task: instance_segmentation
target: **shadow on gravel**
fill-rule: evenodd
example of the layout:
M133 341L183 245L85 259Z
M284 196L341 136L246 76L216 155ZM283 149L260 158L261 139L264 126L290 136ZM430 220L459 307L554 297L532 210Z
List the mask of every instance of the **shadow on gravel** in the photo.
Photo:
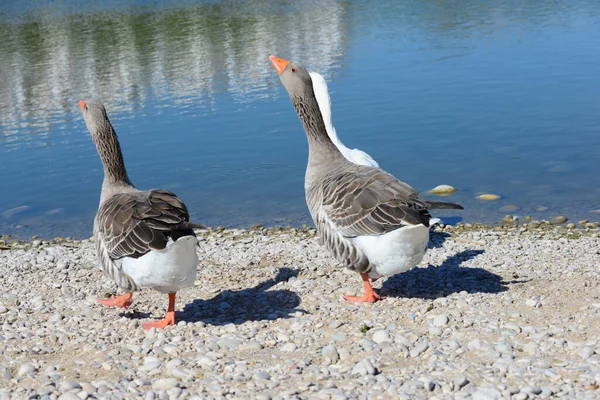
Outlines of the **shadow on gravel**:
M445 232L438 232L430 231L430 238L428 244L428 248L430 249L442 247L443 244L449 237L450 239L451 235Z
M483 253L485 250L465 250L447 258L440 267L429 266L425 268L416 268L389 278L384 282L380 293L387 296L398 297L433 299L447 296L453 293L464 291L471 293L498 293L508 290L507 286L511 282L505 282L502 277L481 268L460 267L461 263L474 258Z
M197 299L185 305L182 311L176 314L176 319L188 322L194 322L201 321L208 324L217 325L222 325L230 323L239 324L249 321L270 320L281 318L289 318L297 311L304 311L297 308L301 301L297 294L288 290L279 290L267 291L273 286L298 275L298 271L288 268L280 268L276 276L253 287L236 291L224 290L210 300Z

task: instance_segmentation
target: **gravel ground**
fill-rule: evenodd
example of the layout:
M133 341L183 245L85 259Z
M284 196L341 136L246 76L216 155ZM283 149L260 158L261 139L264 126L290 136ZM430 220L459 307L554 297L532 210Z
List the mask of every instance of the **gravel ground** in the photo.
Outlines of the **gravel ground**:
M94 298L118 290L97 268L91 241L40 241L7 243L0 252L0 398L80 399L91 398L245 398L268 399L422 398L457 399L600 398L600 243L597 227L580 231L551 226L471 227L467 226L435 228L428 253L418 268L374 284L387 299L373 305L343 302L342 294L359 294L363 288L358 275L339 268L308 229L218 230L200 233L200 268L195 286L178 293L178 324L161 331L143 331L141 322L163 317L167 296L149 291L134 294L134 305L127 311L101 307Z

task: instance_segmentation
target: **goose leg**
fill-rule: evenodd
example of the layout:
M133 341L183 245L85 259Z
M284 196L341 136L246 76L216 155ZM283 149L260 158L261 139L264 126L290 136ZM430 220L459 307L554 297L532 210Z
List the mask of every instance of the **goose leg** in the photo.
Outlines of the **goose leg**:
M132 298L133 294L129 292L127 292L122 295L105 299L98 298L97 301L101 304L108 306L114 306L127 309L133 302Z
M374 292L369 280L368 274L364 273L360 273L361 277L363 281L364 289L365 294L361 297L357 296L343 296L344 299L348 301L365 302L373 303L377 301L386 298L380 296Z
M168 293L169 301L167 310L166 315L164 319L152 322L147 322L143 324L144 330L149 330L154 327L155 328L160 329L164 328L169 325L173 325L175 322L175 305L176 293Z

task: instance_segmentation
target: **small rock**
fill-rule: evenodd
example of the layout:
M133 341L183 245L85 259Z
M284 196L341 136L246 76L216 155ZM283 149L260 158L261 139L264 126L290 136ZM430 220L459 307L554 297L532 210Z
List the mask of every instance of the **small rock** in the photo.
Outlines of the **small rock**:
M519 207L515 205L506 205L499 208L498 211L509 214L516 212L520 210L520 207Z
M495 194L483 194L476 197L479 199L488 201L492 201L500 199L500 196Z
M82 388L80 384L75 381L71 380L66 380L62 382L61 382L60 386L63 391L69 391L75 389L80 389Z
M456 192L459 189L457 189L452 186L443 184L435 187L429 191L429 193L437 195L448 195Z
M217 341L218 346L223 349L231 349L233 350L238 348L242 343L241 341L235 338L231 337L226 337L228 338L223 338Z
M343 341L347 340L347 335L343 333L340 332L336 332L332 334L331 339L332 341L336 342Z
M416 344L412 350L410 352L410 357L413 358L417 357L424 352L429 348L429 344L425 341L426 342L421 342Z
M257 379L268 380L271 378L270 374L265 371L259 371L255 373L254 376Z
M375 332L374 333L372 339L374 342L379 344L383 342L391 342L391 339L388 333L384 330L379 330Z
M297 347L294 343L290 342L291 343L287 343L280 348L281 351L284 352L291 352L295 351Z
M595 354L595 350L592 347L586 346L579 352L579 355L583 361L589 358L593 355Z
M81 398L76 394L72 392L67 392L58 397L58 400L81 400Z
M559 225L564 223L568 221L567 217L563 216L555 216L550 219L550 223L553 225Z
M29 374L35 373L37 369L32 364L28 363L23 363L19 368L17 373L17 377L20 377L24 375Z
M215 361L210 358L206 356L202 356L197 360L197 364L203 367L210 368L214 367L217 364L216 361Z
M537 343L533 342L529 342L523 346L523 352L527 353L528 354L533 355L537 353L539 349L539 345Z
M178 381L174 378L165 378L161 379L158 379L152 383L152 388L155 390L164 390L166 391L178 386Z
M433 320L433 324L437 327L441 327L447 325L449 322L449 317L446 315L444 314L436 316Z
M468 383L468 379L463 375L458 375L454 380L454 382L455 388L459 389L463 387Z
M339 359L339 355L337 349L334 345L327 345L322 348L322 356L331 360L331 363L335 364L338 360Z
M357 363L352 369L352 373L364 376L369 375L374 375L378 372L377 371L370 361L369 359L365 358Z
M525 303L527 306L532 307L536 307L538 305L538 301L534 299L527 299Z

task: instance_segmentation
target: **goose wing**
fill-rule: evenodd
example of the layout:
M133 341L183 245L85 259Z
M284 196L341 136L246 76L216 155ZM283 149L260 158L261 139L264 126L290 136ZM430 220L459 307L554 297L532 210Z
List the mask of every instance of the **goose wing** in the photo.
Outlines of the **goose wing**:
M170 236L175 240L179 237L190 234L194 234L192 226L189 222L189 214L185 205L176 195L169 191L160 189L155 190L116 194L103 203L99 209L96 218L96 228L110 258L114 260L126 257L138 258L150 251L164 249Z
M322 210L340 233L347 237L353 237L365 235L380 235L397 229L403 226L423 224L428 227L430 218L427 202L418 199L418 193L410 186L382 170L368 167L360 167L354 170L340 173L325 180L322 186Z

